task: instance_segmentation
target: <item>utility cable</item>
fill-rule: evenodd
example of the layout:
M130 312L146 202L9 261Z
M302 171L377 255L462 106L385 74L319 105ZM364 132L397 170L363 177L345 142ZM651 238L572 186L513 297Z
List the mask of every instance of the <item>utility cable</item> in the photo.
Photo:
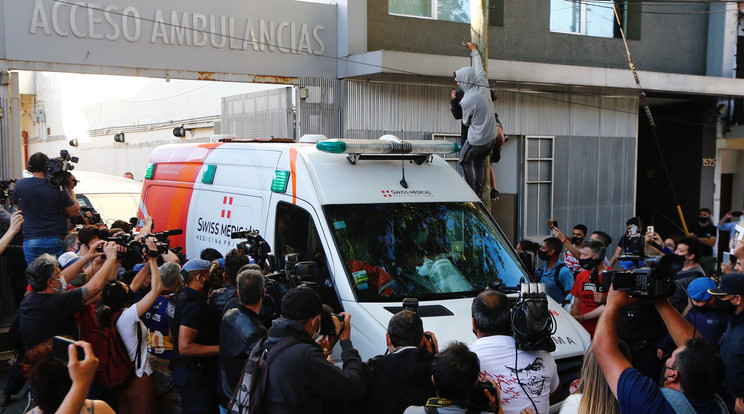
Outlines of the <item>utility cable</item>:
M489 89L496 91L508 92L520 95L533 97L549 101L567 103L574 105L620 113L626 113L630 115L637 115L636 112L613 108L576 102L569 100L545 96L541 93L534 93L502 88L489 87ZM417 72L364 62L356 61L349 58L337 57L325 55L314 55L318 57L381 69L389 70L398 74L418 76L426 76ZM250 40L237 36L232 36L203 29L187 28L191 31L207 35L219 36L240 41L249 41L250 43L271 48L278 47L278 45L258 41ZM124 13L113 10L106 11L101 8L93 7L88 4L82 5L65 0L53 0L53 2L88 9L101 12L106 12L115 15L124 16ZM126 16L129 18L134 18L144 22L161 24L168 27L173 27L182 28L181 26L168 22L144 18L140 16L135 17L131 16ZM670 118L657 117L663 119L674 122L703 126L714 126L714 125ZM148 102L173 98L174 96L143 101L139 102ZM299 51L288 46L284 47L291 51L300 53ZM194 92L195 89L186 93ZM623 33L623 39L625 42L625 37Z
M679 201L666 162L664 155L662 151L656 131L656 125L647 102L645 93L642 87L634 64L632 60L626 37L617 9L616 5L613 5L613 9L619 28L625 48L629 66L632 73L639 92L639 97L650 125L652 134L658 151L662 166L667 178L685 234L690 234L685 221Z

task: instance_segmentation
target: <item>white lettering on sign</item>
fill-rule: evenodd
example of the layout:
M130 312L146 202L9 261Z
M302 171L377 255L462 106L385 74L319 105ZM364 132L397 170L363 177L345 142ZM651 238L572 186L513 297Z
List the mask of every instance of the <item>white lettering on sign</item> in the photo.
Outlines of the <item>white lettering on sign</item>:
M149 35L149 43L177 46L211 47L217 49L264 51L293 54L324 55L326 46L321 35L325 27L319 24L311 26L304 23L258 19L220 15L158 10L150 17L145 19L152 22L152 29ZM120 10L116 5L103 6L99 3L88 3L81 1L73 3L52 2L50 7L46 7L43 0L35 0L29 32L33 34L42 33L48 36L73 37L116 41L122 37L129 42L140 41L142 33L142 16L136 7L128 6Z

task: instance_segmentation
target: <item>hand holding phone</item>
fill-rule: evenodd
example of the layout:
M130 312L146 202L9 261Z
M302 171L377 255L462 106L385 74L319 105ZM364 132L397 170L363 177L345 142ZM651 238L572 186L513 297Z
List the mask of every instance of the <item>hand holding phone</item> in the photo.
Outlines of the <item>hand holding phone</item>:
M653 235L654 233L654 226L647 226L647 232L645 233Z
M69 359L69 354L68 350L70 345L75 345L74 341L60 336L54 336L52 345L53 349L53 354L55 359L68 365ZM85 358L85 354L84 350L80 347L76 346L77 356L78 360L81 361Z

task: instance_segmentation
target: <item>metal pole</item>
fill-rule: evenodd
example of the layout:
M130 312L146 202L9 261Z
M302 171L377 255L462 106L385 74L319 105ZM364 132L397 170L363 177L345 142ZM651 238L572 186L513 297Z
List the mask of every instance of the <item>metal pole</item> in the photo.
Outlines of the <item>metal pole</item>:
M484 70L488 79L488 24L489 0L471 0L471 40L478 48L482 61ZM490 209L491 204L490 195L490 156L487 156L482 167L484 169L482 189L480 196L482 203Z

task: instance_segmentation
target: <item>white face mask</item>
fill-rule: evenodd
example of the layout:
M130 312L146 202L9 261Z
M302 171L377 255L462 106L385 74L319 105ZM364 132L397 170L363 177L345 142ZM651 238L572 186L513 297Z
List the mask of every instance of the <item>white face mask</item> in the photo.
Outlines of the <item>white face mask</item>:
M64 277L60 277L55 279L60 282L61 286L60 289L54 289L58 292L62 292L65 291L67 287L67 283Z

